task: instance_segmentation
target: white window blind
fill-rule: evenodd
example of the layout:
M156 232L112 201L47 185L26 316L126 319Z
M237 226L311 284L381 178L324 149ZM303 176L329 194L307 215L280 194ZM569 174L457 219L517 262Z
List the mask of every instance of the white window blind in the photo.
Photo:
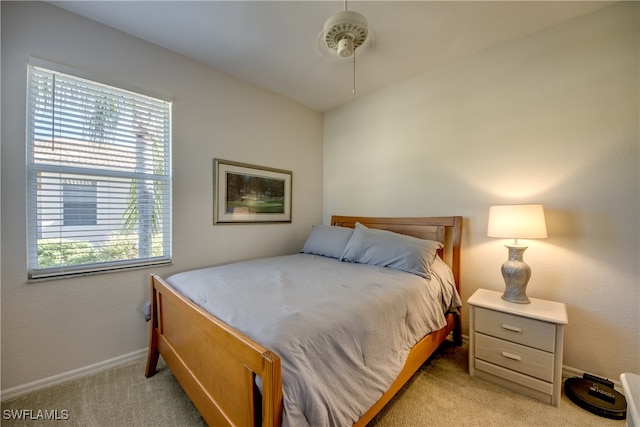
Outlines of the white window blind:
M27 195L28 199L28 274L31 279L81 274L171 262L171 138L170 134L171 106L168 102L39 67L29 65L27 145L28 169Z

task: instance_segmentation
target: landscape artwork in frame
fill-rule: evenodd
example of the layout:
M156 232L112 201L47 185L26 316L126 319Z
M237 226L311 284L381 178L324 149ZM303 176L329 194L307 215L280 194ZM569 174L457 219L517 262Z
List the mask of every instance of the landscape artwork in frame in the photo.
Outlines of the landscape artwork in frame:
M214 224L235 223L256 223L291 222L292 172L284 170L254 165L219 159L214 159Z

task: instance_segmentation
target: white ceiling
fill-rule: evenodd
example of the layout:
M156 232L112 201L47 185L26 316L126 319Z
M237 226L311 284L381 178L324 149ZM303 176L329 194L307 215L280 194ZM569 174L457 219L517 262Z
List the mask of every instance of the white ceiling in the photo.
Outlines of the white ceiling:
M461 57L525 36L611 4L611 1L364 1L352 0L347 3L347 8L364 14L374 35L356 51L356 95L352 94L352 60L329 56L318 49L318 37L326 20L335 13L344 10L344 1L50 1L55 5L168 49L292 99L321 112L326 111L381 88L406 79Z

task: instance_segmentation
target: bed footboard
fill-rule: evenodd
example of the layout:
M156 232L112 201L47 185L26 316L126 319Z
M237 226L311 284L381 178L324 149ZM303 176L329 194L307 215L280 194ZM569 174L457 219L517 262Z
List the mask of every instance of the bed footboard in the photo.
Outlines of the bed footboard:
M281 366L279 356L230 327L215 317L209 314L177 292L156 275L151 275L152 312L147 363L145 376L149 377L155 374L159 355L161 355L172 372L205 420L209 425L268 426L279 426L281 422L282 394ZM261 392L256 388L256 375L261 378Z

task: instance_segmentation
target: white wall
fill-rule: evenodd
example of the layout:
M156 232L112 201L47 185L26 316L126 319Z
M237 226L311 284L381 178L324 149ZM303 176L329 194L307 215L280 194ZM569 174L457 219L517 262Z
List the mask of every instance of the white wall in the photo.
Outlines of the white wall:
M638 2L625 2L427 73L325 114L324 169L324 220L332 214L395 216L464 215L462 266L463 301L479 288L505 289L499 267L508 256L502 240L486 238L488 207L493 204L542 203L546 209L549 239L531 241L524 258L534 271L528 289L529 296L562 301L568 306L569 323L566 329L564 365L616 379L621 372L640 370L639 175L639 35ZM464 333L469 330L464 307Z
M2 268L2 390L9 389L143 349L147 346L148 324L143 320L141 309L148 296L149 269L27 284L25 229L25 106L27 59L29 55L83 70L96 76L138 88L149 94L173 100L173 203L174 265L152 270L165 276L173 272L240 259L296 252L300 249L312 225L322 222L322 115L305 107L160 48L44 3L26 2L2 2ZM293 224L253 225L213 225L213 157L291 170L293 174Z

